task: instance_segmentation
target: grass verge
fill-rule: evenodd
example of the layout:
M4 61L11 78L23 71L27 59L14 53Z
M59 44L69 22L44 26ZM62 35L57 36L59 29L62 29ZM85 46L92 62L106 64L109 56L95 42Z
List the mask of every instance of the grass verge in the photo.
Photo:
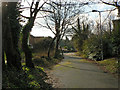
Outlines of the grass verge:
M118 63L118 59L116 58L108 58L110 59L106 59L102 61L97 61L98 64L103 67L104 71L107 72L114 74L117 78L118 74L118 68L120 67L120 63Z
M116 58L108 58L110 59L106 59L101 61L96 61L88 59L83 59L79 61L81 62L90 63L97 64L100 68L101 69L106 73L110 73L114 75L114 76L118 78L119 69L120 67L120 63L118 63L118 59Z
M76 53L76 56L79 56L84 58L83 60L82 58L81 62L91 63L95 63L96 64L106 73L107 72L112 74L116 77L118 78L119 71L120 65L118 58L111 58L105 59L101 61L96 61L89 59L86 58L85 57L84 54L82 54Z

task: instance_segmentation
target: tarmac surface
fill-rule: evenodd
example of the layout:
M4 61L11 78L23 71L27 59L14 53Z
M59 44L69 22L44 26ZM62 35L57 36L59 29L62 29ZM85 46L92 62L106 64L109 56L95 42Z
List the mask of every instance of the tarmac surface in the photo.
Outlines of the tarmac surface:
M58 87L61 88L118 88L118 79L112 76L114 75L107 73L106 73L99 68L96 64L81 62L82 58L78 57L77 57L73 55L75 53L67 53L69 54L65 54L65 57L63 61L55 66L53 68L50 73L54 75L53 76L57 77L59 81L62 84Z

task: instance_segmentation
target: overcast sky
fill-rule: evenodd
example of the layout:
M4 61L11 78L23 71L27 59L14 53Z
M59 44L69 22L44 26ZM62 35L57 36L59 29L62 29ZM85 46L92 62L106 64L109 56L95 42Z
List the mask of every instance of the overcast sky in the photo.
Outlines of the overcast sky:
M84 8L84 12L90 12L90 13L85 14L81 14L84 16L88 16L89 19L94 20L99 20L99 13L95 12L91 12L93 10L97 10L101 11L113 9L114 7L109 5L101 4L94 4L96 5L91 5L87 6L87 5L82 8ZM35 25L32 30L31 33L32 35L37 36L46 36L44 37L49 36L54 37L54 35L51 31L36 24ZM104 20L108 14L110 12L102 12L102 21L104 21ZM29 14L29 10L25 10L22 14L26 16L27 16L31 15ZM27 2L23 2L22 4L26 7L28 7L29 6ZM44 22L43 19L39 19L35 20L38 22L42 22L43 23ZM117 10L111 13L114 15L115 17L117 14ZM82 0L75 0L79 2L80 1ZM31 2L31 0L27 0L30 2ZM103 1L107 1L109 0L105 0ZM86 1L88 0L83 0ZM94 0L90 0L92 1Z

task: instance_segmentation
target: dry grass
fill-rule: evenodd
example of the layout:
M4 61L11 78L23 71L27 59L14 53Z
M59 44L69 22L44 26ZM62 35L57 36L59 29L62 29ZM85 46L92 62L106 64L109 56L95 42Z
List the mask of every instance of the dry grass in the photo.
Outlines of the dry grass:
M43 57L41 56L46 56L47 57L48 56L48 52L46 51L41 51L37 52L34 52L33 54L33 58L36 56ZM54 51L51 51L50 54L51 57L55 56L54 55Z

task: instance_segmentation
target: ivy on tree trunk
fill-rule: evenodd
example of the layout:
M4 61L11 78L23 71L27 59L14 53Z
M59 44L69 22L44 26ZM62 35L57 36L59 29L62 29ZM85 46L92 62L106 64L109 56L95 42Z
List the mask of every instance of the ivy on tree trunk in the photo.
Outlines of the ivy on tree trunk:
M23 27L23 31L22 34L23 32L22 44L22 48L25 54L25 56L26 66L29 67L34 68L34 65L32 61L32 52L28 45L28 41L29 35L34 23L34 18L30 18L32 19L29 19L27 24Z
M5 57L4 53L6 54L7 66L10 68L14 66L15 67L18 69L21 69L21 59L19 51L17 51L18 38L15 38L13 35L13 33L15 33L17 36L19 33L19 32L12 32L13 30L18 31L16 30L20 29L18 20L17 19L18 12L17 9L17 3L9 2L6 2L2 3L2 12L3 10L2 15L3 15L2 20L2 25L3 29L2 36L2 42L3 42L2 44L3 48L2 46L3 50L2 52L3 54L3 59L2 57L3 61L2 59L3 63L3 67L5 64ZM12 26L12 22L14 22L15 24L16 25ZM16 43L14 42L15 40L16 42ZM16 21L17 23L15 23Z

